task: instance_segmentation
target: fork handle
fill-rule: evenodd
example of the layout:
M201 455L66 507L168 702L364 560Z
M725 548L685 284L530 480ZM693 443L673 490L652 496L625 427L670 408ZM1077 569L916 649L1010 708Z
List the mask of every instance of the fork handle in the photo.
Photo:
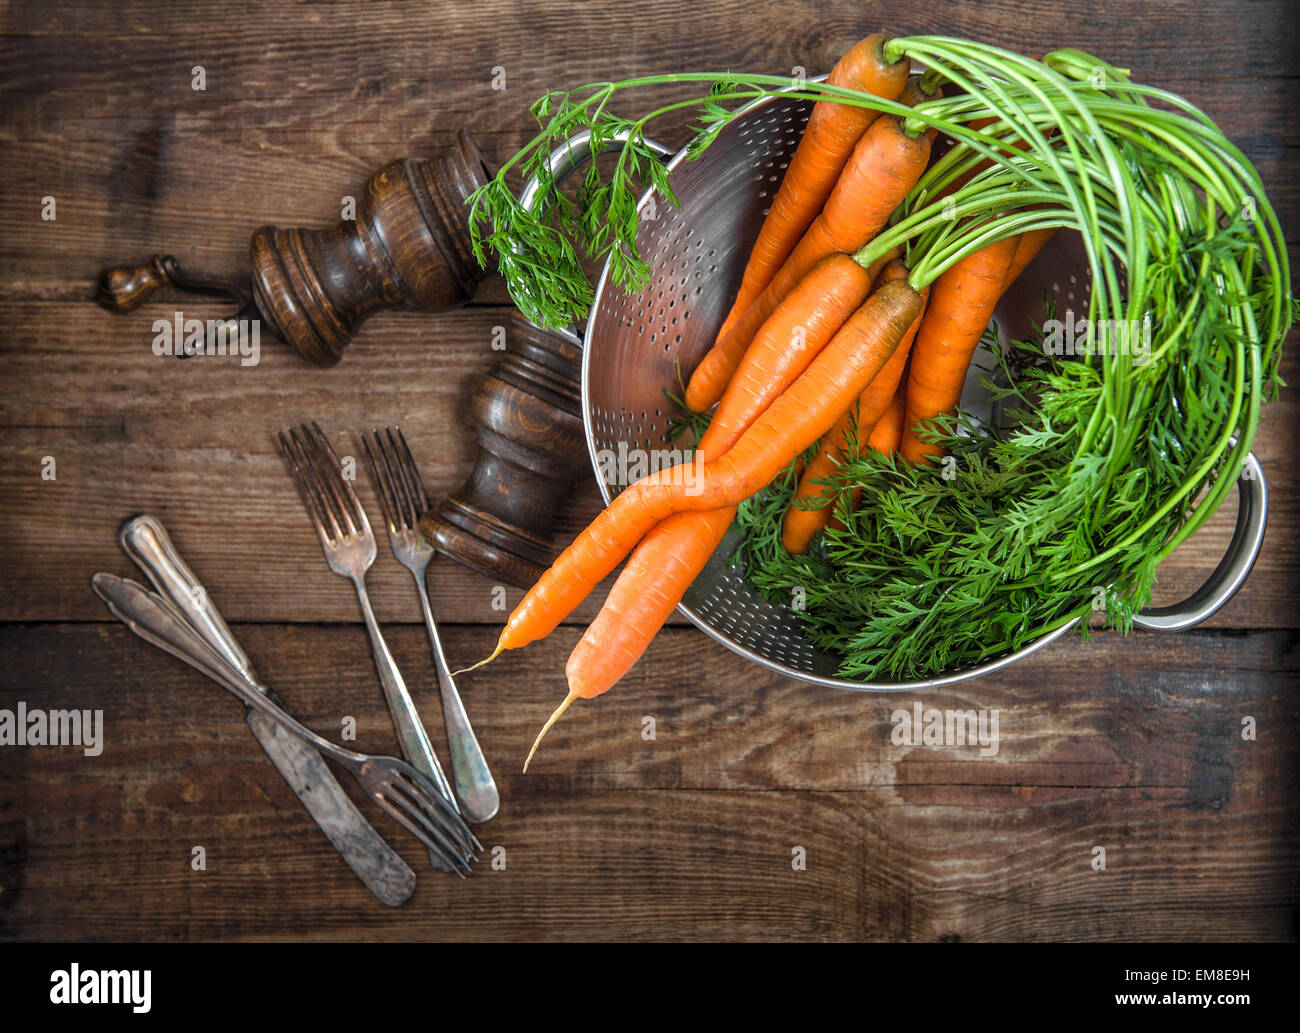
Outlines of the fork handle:
M238 697L247 705L271 718L289 732L313 747L353 769L363 764L367 758L331 742L300 723L272 701L267 689L250 685L242 674L195 630L181 612L168 600L136 582L105 573L93 576L92 586L113 614L141 638L200 671Z
M365 781L366 767L377 760L338 746L301 724L274 702L268 689L254 684L198 632L169 600L137 583L108 573L97 573L92 580L92 586L113 614L141 638L195 668L225 688L252 708L266 715L286 730L324 754L344 764L370 795L376 797L384 808L410 830L416 832L409 820L393 810ZM425 838L431 861L444 872L456 870L452 860L441 853L444 848L455 851L453 844L444 842L438 849ZM439 821L451 820L445 827L459 837L461 829L470 842L478 843L462 824L456 830L457 815L453 812L454 802L444 800L446 814ZM421 792L443 794L435 786Z
M414 767L431 780L455 810L460 814L460 808L433 749L418 712L380 629L369 600L363 574L353 577L368 634L370 638L375 665L394 725L402 755Z
M499 792L470 722L446 660L435 621L424 576L422 571L415 578L440 688L440 696L456 791L464 813L470 821L486 822L496 815L500 804Z
M144 572L155 589L183 613L201 636L251 683L257 683L257 677L247 656L233 635L213 601L207 595L197 577L181 556L161 521L150 514L141 514L128 519L119 530L119 542L124 550Z

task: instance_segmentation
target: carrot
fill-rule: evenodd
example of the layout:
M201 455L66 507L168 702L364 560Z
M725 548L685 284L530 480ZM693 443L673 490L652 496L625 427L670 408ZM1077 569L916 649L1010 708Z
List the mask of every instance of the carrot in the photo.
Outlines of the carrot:
M872 288L883 282L882 275L888 266L897 259L901 259L902 253L902 246L896 246L877 259L867 268L868 278Z
M558 623L545 598L552 593L569 595L601 580L642 537L671 513L727 510L759 490L806 448L828 430L838 415L883 368L921 309L921 296L903 279L884 284L855 313L801 375L759 416L722 457L694 465L695 485L686 479L680 467L647 476L619 495L559 557L510 616L496 651L543 637ZM583 690L598 694L596 681L589 686L571 684L569 693L541 730L525 763L525 770L545 733Z
M571 697L592 699L608 690L633 667L717 549L736 515L735 505L721 509L698 513L676 513L654 527L639 544L620 574L601 609L571 653L565 669Z
M837 425L823 440L817 455L803 472L794 498L824 494L819 508L804 509L792 504L785 514L782 531L783 546L793 554L804 553L814 535L825 526L833 508L834 498L817 482L831 476L840 463L857 426L857 449L864 448L877 423L888 411L899 386L912 344L921 322L919 312L893 355L852 406L842 414ZM908 269L897 259L885 268L881 283L906 278ZM929 289L922 292L923 301Z
M846 254L833 254L819 262L777 308L754 339L736 371L711 424L721 423L722 428L734 427L746 412L755 416L763 411L793 378L785 375L790 369L802 370L867 297L871 286L870 273Z
M703 513L677 513L655 527L638 545L607 596L604 605L570 655L566 671L571 693L580 698L592 698L608 690L635 664L717 548L735 516L735 506ZM698 447L697 454L707 462L725 453L740 435L805 368L865 297L876 266L864 270L845 255L825 258L780 307L749 348ZM801 340L796 348L785 343L785 329L774 325L798 295L828 291L832 275L853 286L854 303L836 320L803 319ZM812 304L826 305L825 296Z
M838 415L883 365L901 338L907 324L891 335L895 316L905 312L909 324L916 314L909 300L920 296L903 280L883 286L862 305L802 374L746 429L731 449L715 460L682 465L651 474L624 490L578 537L524 597L501 633L497 650L520 647L547 635L655 524L673 512L714 510L733 505L757 491L830 427Z
M865 447L886 454L896 453L901 443L905 411L906 385L905 373L886 411L876 424L867 440ZM850 490L849 512L857 510L862 492L861 486L855 486ZM845 530L845 526L832 511L827 523L827 529Z
M901 444L905 412L906 382L899 384L887 410L876 424L867 441L867 447L885 454L896 452Z
M859 142L822 211L771 282L734 323L730 331L713 346L694 371L686 390L685 401L692 410L705 411L718 401L750 342L777 306L819 260L838 251L855 252L875 236L924 170L929 157L930 135L923 131L914 139L904 131L899 117L877 117Z
M774 280L773 285L798 282L810 267L827 254L838 251L853 252L864 246L876 235L925 169L929 157L930 135L927 130L914 139L904 131L902 120L893 116L877 119L857 147L820 215L812 224Z
M756 338L696 450L696 459L706 461L720 457L754 421L799 375L865 299L870 289L869 271L842 253L826 257L779 307ZM557 587L533 604L537 612L526 622L508 623L494 652L467 672L490 661L504 649L520 647L548 634L582 601L594 585L575 581ZM521 609L533 598L531 591L520 605ZM701 528L713 521L699 521L694 525ZM525 627L532 629L527 634L518 629Z
M1055 232L1055 228L1046 228L1021 234L1016 238L1018 243L1014 256L1006 274L1002 288L1004 293L1038 254Z
M918 313L916 318L905 334L898 348L877 376L863 392L858 401L863 418L858 425L868 427L862 433L867 434L881 416L887 411L893 396L900 383L922 320L922 314ZM887 267L881 279L882 284L893 280L906 279L908 271L902 261L894 261ZM922 307L927 303L930 291L928 286L921 290Z
M942 453L940 446L920 440L917 425L953 410L959 401L967 370L1001 293L1003 283L1017 246L1016 238L1009 237L986 246L955 263L935 280L927 310L916 337L909 374L904 434L900 449L902 456L913 463Z
M817 454L803 470L794 496L795 500L805 497L819 496L817 509L802 509L792 501L785 514L782 527L782 544L791 554L801 554L806 550L812 538L825 524L835 499L821 482L831 476L840 465L854 435L853 420L858 408L855 403L840 419L836 426L823 439Z
M921 76L912 76L897 99L900 104L913 107L922 102L942 97L944 92L937 85L933 92L929 92L921 86ZM937 127L928 127L925 131L932 144L938 133Z
M879 114L875 109L857 107L829 100L816 103L751 252L736 299L718 335L719 340L772 279L824 205L855 145ZM888 100L897 99L908 81L909 61L887 62L882 49L888 37L876 33L860 41L838 61L826 81L832 85L860 90Z

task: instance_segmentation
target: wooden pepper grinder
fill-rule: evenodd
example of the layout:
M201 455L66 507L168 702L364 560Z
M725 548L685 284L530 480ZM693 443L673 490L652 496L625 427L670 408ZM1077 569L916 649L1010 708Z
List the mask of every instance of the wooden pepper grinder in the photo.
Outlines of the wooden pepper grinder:
M185 274L172 256L156 256L144 265L105 269L97 286L97 301L116 312L131 311L156 289L169 284L183 290L231 297L241 308L235 318L259 318L264 329L294 346L305 359L322 366L335 364L366 317L383 308L407 307L436 312L467 302L486 273L472 255L465 200L491 176L486 163L467 132L460 130L456 144L429 160L400 159L376 171L367 183L355 217L326 230L260 228L253 234L251 291L237 284L198 279Z
M236 318L262 319L264 329L292 344L303 357L321 366L334 365L363 321L374 311L401 306L436 312L467 302L486 273L472 256L465 200L491 173L469 136L462 129L456 145L429 161L405 159L384 166L369 179L355 219L326 230L261 228L251 237L252 285L201 279L185 273L172 256L157 256L141 266L108 268L99 278L97 301L115 312L129 312L160 287L229 298L238 310ZM555 508L587 466L580 403L580 341L574 333L541 331L516 312L507 327L507 353L477 386L471 403L480 452L470 480L421 519L421 530L440 552L496 581L530 587L554 558L551 540Z
M542 331L516 312L507 328L508 353L480 382L470 403L480 450L475 468L464 486L422 517L419 530L443 554L490 577L518 587L531 587L555 557L551 542L555 509L587 466L580 402L581 341L574 333Z

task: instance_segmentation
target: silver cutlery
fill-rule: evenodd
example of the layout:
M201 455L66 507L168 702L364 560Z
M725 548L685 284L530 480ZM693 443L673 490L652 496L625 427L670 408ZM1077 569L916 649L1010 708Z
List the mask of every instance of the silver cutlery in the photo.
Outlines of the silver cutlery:
M314 421L277 435L332 572L350 579L355 587L371 644L374 661L394 726L402 756L440 788L452 808L460 810L412 699L383 636L369 600L364 576L376 558L376 543L363 508L343 473L340 461L320 427Z
M415 874L361 814L316 750L288 734L266 714L246 706L246 720L256 739L297 796L355 874L379 900L393 907L408 899L415 887ZM162 522L147 514L126 520L119 533L119 542L152 583L203 639L232 665L251 688L264 692L249 661L217 609L175 547ZM282 707L282 702L271 693L271 700Z
M169 600L133 581L99 572L91 583L112 613L145 640L201 671L249 705L277 723L282 729L344 766L356 779L367 795L428 848L441 864L463 876L481 846L435 785L411 765L392 757L366 755L340 747L307 728L274 703L265 687L251 688L226 658L206 642Z
M360 434L364 455L384 513L392 554L414 577L433 656L452 765L454 788L464 814L470 821L481 822L491 819L499 811L499 793L469 719L446 660L435 621L427 588L426 573L435 549L418 530L419 517L429 509L429 500L407 442L400 429L389 427L382 432L372 429L370 438Z

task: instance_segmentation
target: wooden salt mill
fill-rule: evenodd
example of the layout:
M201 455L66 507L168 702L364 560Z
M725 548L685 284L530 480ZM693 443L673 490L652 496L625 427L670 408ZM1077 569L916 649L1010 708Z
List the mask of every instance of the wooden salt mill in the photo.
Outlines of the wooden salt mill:
M160 287L230 298L238 310L234 318L261 319L263 330L290 343L304 358L322 367L335 364L365 319L378 310L401 307L438 312L467 302L487 273L472 256L465 201L492 173L468 134L462 129L455 145L430 160L401 159L381 168L368 180L354 219L325 230L260 228L251 237L251 286L192 277L170 256L156 256L140 266L105 269L97 285L97 302L116 312L130 312ZM530 587L552 560L551 534L555 508L587 466L579 402L581 344L574 334L543 332L516 312L507 329L507 353L479 384L471 401L481 452L468 482L422 518L421 530L440 552L495 580L522 587Z

